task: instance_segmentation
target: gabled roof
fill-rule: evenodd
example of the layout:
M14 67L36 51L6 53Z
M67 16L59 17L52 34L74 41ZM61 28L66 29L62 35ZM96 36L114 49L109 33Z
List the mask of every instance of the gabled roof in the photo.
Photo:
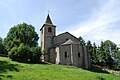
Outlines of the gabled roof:
M52 22L48 13L45 23L46 24L52 24Z
M70 35L78 40L79 40L79 39L70 33L69 32L66 32L62 33L56 36L57 37L65 34L69 34Z
M70 39L68 40L64 43L62 45L74 44L80 44L76 42L75 42Z

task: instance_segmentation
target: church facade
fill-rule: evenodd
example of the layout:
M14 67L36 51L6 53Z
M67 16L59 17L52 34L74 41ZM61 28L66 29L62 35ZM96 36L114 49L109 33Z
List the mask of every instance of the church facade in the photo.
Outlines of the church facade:
M56 35L56 26L54 25L53 24L50 18L49 14L48 14L45 22L41 28L40 31L41 31L40 36L41 47L43 55L42 56L43 61L49 62L51 63L64 65L68 65L84 68L90 68L90 55L89 55L87 47L84 45L80 45L80 43L78 39L79 38L77 38L68 32L62 33L58 35Z

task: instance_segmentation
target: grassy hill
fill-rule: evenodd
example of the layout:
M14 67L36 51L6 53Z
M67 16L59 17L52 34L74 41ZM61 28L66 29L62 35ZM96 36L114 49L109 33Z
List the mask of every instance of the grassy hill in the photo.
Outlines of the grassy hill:
M31 64L21 63L9 60L9 59L4 57L0 57L0 80L120 80L120 77L118 76L117 76L110 74L106 73L94 72L87 70L86 70L79 68L74 67L66 66L51 64Z

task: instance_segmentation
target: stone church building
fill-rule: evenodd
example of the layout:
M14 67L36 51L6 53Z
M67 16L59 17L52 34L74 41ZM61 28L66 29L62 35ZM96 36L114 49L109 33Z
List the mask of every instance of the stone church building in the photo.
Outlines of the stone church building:
M87 47L84 45L80 45L80 43L78 39L79 38L77 38L68 32L65 32L58 35L56 35L56 27L52 22L50 18L49 14L48 14L45 22L41 28L40 31L41 31L40 36L41 47L43 54L42 58L43 60L44 61L52 63L64 65L68 65L84 68L90 68L90 56L88 52Z

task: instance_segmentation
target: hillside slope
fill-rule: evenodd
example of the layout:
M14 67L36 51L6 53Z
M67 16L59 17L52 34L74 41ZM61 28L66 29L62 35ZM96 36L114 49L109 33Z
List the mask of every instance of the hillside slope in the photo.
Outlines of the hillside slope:
M21 63L9 60L9 59L4 57L0 57L0 80L120 80L120 77L119 76L111 75L113 74L101 73L93 72L79 68L74 67L66 66L51 64L31 64Z

